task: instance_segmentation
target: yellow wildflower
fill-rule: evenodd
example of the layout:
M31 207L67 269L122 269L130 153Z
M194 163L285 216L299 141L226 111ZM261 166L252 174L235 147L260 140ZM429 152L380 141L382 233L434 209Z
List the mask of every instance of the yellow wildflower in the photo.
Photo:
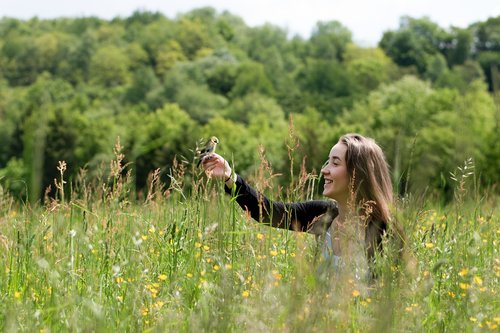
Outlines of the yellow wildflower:
M496 324L489 321L486 321L486 323L489 329L493 330L497 328L498 326Z
M277 270L273 270L272 272L273 276L276 280L281 280L282 278L282 274L280 274Z
M353 290L352 292L352 296L355 297L356 297L360 296L360 292L357 290Z
M165 281L167 278L168 277L164 274L160 274L158 277L159 280L161 281Z
M260 233L258 233L256 237L258 238L256 239L263 240L264 238L264 234Z
M481 277L477 276L474 276L473 280L474 284L479 285L479 286L482 285L483 281L482 281Z
M463 277L467 275L469 271L467 268L462 268L462 270L457 274L462 277Z
M246 290L242 292L242 296L245 298L248 298L250 294L251 293L247 290Z
M459 283L460 290L461 289L466 290L470 288L470 285L466 283Z

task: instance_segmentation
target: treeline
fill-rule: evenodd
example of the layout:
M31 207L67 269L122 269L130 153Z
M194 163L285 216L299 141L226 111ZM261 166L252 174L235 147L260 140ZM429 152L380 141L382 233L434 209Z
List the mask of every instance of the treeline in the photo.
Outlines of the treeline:
M66 176L75 176L85 167L85 177L97 178L101 165L110 165L117 136L124 149L125 163L129 163L138 192L144 188L149 173L159 167L165 180L174 160L191 162L196 141L214 134L221 139L220 151L235 163L237 171L250 177L260 163L259 144L275 171L283 173L282 182L288 182L291 155L295 172L302 166L318 172L331 147L343 132L356 131L375 138L385 148L399 192L429 190L442 192L454 187L449 174L471 157L482 184L497 185L499 180L500 150L498 142L500 42L500 16L462 28L444 29L426 18L403 17L398 30L385 32L377 48L355 46L350 30L337 21L318 22L310 38L290 37L285 29L271 25L250 28L242 19L227 12L220 13L211 8L201 8L171 19L159 13L137 11L129 17L104 20L95 17L21 20L3 17L0 22L0 185L19 198L37 200L58 175L58 161L67 161Z

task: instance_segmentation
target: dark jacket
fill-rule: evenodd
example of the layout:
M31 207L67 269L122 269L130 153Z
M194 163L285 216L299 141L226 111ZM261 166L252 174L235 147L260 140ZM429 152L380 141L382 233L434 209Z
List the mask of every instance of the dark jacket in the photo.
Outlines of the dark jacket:
M337 202L333 200L314 200L290 203L285 203L276 201L272 201L246 183L238 174L234 188L229 188L225 186L225 192L236 196L236 201L245 211L249 212L251 217L257 221L278 228L307 232L317 235L322 235L328 230L333 220L339 213Z

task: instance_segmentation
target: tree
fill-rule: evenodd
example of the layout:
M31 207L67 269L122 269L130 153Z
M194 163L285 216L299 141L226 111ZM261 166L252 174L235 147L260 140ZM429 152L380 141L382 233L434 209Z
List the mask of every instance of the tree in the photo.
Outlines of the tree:
M425 72L423 73L423 77L430 80L432 82L436 82L442 77L448 74L449 69L448 68L445 57L439 53L437 54L428 56L426 59Z
M200 49L205 48L213 48L211 37L208 33L206 29L203 25L199 20L190 20L183 18L175 25L175 38L179 43L183 49L183 53L190 59L194 59L196 54Z
M442 74L435 82L436 87L446 87L456 89L461 92L465 93L469 87L469 85L476 81L485 82L485 76L480 65L476 62L471 60L467 60L464 64L460 65L455 65L451 70L445 71Z
M213 93L204 85L199 85L189 84L180 89L177 96L176 101L182 109L184 109L190 116L201 124L205 124L210 118L218 114L228 103L227 99L222 96Z
M229 97L232 90L236 82L236 78L238 74L239 61L229 52L224 50L218 50L211 55L197 61L205 78L205 81L209 88L213 93Z
M283 50L287 43L287 31L282 28L270 24L266 24L262 26L250 29L248 33L248 41L246 48L247 53L252 60L262 63L266 61L265 51L274 48L279 50Z
M310 55L315 58L330 60L342 61L346 47L352 42L352 33L338 21L329 21L327 22L319 21L313 31L309 42L310 48Z
M139 25L138 23L134 23L128 26L128 33L134 36L137 41L141 44L143 49L147 52L150 62L153 66L156 65L156 58L160 49L170 40L175 40L176 33L175 32L175 23L165 17L161 16L146 25Z
M287 125L283 111L273 98L254 96L253 100L254 108L248 116L248 128L250 136L256 138L259 144L265 149L267 158L274 170L283 170L286 165L285 140L287 136Z
M299 74L297 79L304 94L306 105L314 107L316 109L330 121L334 120L336 116L342 112L343 108L350 107L354 96L358 89L355 84L354 77L350 76L346 69L342 64L335 60L309 59L305 66Z
M156 77L151 67L141 67L134 73L132 82L126 93L125 97L128 102L133 103L137 103L144 102L146 97L149 92L159 86L159 81Z
M226 118L238 123L241 123L245 125L249 124L252 117L256 114L266 112L267 109L272 113L279 113L281 109L274 99L257 93L254 93L243 96L242 98L234 99L230 105L224 110L222 115Z
M206 83L206 79L202 65L198 62L192 62L184 64L179 64L170 70L165 77L162 96L166 97L169 102L176 103L194 119L203 125L205 123L227 105L227 99L220 95L215 94L211 91Z
M485 21L477 24L473 25L473 29L475 29L475 35L476 39L475 46L476 52L489 51L500 52L500 16L496 17L492 17Z
M97 49L94 55L91 57L90 68L91 81L106 87L111 87L128 83L130 79L130 75L129 71L130 61L124 50L116 46L111 45L107 46L103 46Z
M27 112L26 99L26 89L13 89L8 86L6 81L0 79L0 142L3 142L0 146L0 168L5 168L10 158L22 158L22 122L25 117Z
M179 62L187 60L187 58L184 54L182 50L181 45L175 40L169 40L166 44L159 48L155 57L156 63L156 72L159 77L163 78L165 74Z
M272 84L266 74L263 65L259 63L249 61L242 63L239 67L235 82L230 94L230 98L237 98L252 93L257 93L272 96L273 94L273 89Z
M163 177L166 179L165 174L169 169L174 158L182 156L189 160L193 154L191 145L197 129L195 121L184 111L174 104L166 104L163 108L159 109L152 113L143 116L137 115L124 117L124 124L126 128L132 128L132 132L129 138L129 144L131 145L130 158L133 163L132 168L134 168L137 188L141 189L145 186L148 174L158 168L162 169Z
M416 19L406 16L401 18L399 30L385 32L379 44L379 45L394 61L398 66L409 67L413 66L421 74L425 72L427 68L426 56L435 55L441 51L440 47L446 39L446 32L428 18Z
M449 36L446 40L444 45L445 45L444 53L447 59L447 62L450 67L457 65L463 65L466 61L471 59L472 54L473 42L473 34L471 29L462 29L453 27Z
M234 86L236 81L237 71L237 65L234 63L223 63L212 68L206 73L207 79L207 83L211 91L217 94L219 94L228 98Z
M395 83L381 87L369 95L367 100L355 104L352 110L346 111L339 120L340 125L338 129L339 135L345 132L359 132L376 138L381 144L392 167L394 185L399 184L411 164L411 154L414 149L413 143L418 133L419 126L430 116L425 103L432 91L429 85L413 77L406 77Z
M303 113L291 115L291 124L295 129L294 133L299 141L299 145L296 150L296 159L294 162L295 169L293 173L298 174L303 158L305 158L305 166L307 171L314 171L319 175L320 169L328 155L331 148L336 142L338 138L332 129L332 125L314 108L306 108Z
M396 83L381 87L370 94L366 102L356 103L353 109L345 112L339 120L338 132L359 132L375 138L381 144L392 167L393 181L402 195L407 191L420 192L428 189L439 191L452 188L449 172L462 165L464 160L472 156L480 166L484 164L487 149L488 137L494 130L494 117L495 111L493 101L486 91L485 86L475 81L464 95L460 95L458 91L449 89L433 90L428 83L423 82L414 77L406 77Z
M135 10L130 16L125 19L125 23L128 29L131 25L135 25L144 26L159 20L165 19L164 15L159 12L155 12L139 10Z
M490 91L498 91L498 87L500 80L499 70L500 66L500 52L490 51L483 51L478 55L477 59L483 70L487 79Z
M490 92L492 91L498 90L498 82L500 82L500 75L498 75L498 70L500 67L500 16L490 18L485 22L478 23L472 26L475 32L475 41L474 46L475 52L474 56L480 64L486 76Z
M13 85L28 85L34 82L39 72L37 60L33 55L35 52L34 40L31 36L21 35L18 31L14 31L6 36L3 42L2 49L2 55L5 59L4 61L6 65L2 70L4 77Z
M26 183L27 175L26 165L25 167L23 160L15 157L12 157L3 168L0 168L0 189L6 189L14 197L22 200L26 200L28 193L28 187Z
M380 84L385 83L392 79L396 78L397 74L397 67L389 57L379 48L362 48L350 43L345 50L344 61L347 68L347 71L356 83L364 92L368 92L377 88Z

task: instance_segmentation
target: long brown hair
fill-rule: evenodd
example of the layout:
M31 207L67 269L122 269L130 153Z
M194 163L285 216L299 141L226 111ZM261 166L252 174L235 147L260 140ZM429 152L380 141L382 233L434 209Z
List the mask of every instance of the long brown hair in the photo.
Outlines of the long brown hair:
M342 136L339 141L347 146L346 157L346 165L351 184L353 205L359 209L365 209L359 214L364 215L365 225L365 247L366 253L369 263L373 262L375 255L375 251L382 251L382 236L387 232L397 240L397 248L401 255L404 244L404 234L396 219L391 216L391 209L393 205L393 189L387 161L383 152L379 145L373 139L365 137L359 134L351 133Z

